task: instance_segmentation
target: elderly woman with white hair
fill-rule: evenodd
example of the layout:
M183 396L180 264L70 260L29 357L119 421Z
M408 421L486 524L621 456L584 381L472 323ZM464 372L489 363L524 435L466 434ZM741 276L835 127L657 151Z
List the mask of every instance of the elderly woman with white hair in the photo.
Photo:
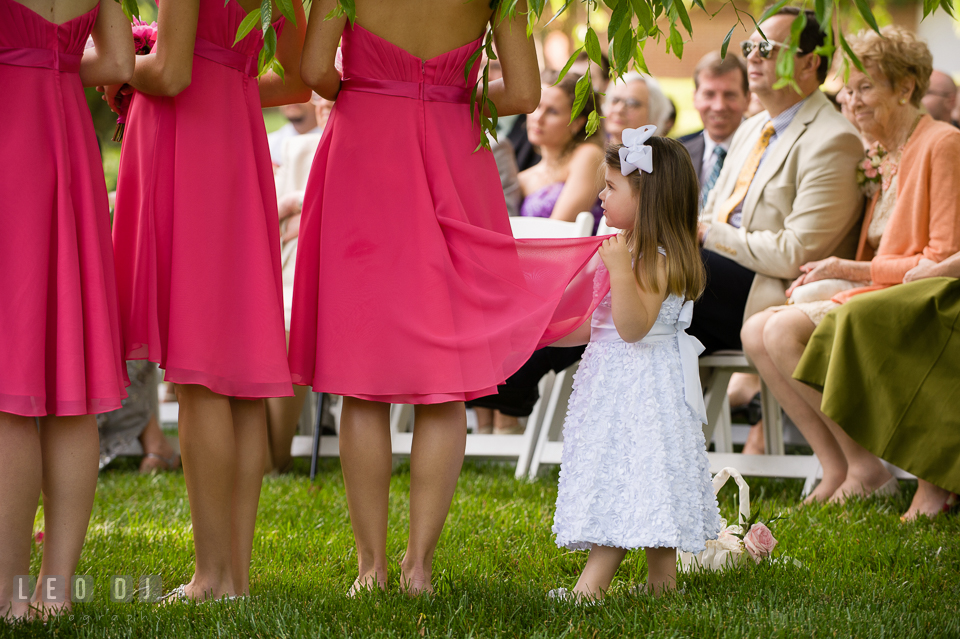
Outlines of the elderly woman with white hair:
M656 125L661 132L670 111L669 100L653 77L634 72L624 75L622 79L609 83L603 107L605 132L610 144L622 144L622 130L629 128L637 128L650 124Z

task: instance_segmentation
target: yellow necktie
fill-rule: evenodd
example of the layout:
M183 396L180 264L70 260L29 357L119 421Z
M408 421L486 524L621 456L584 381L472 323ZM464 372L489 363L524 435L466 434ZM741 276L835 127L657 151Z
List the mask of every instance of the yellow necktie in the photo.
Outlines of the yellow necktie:
M761 135L742 168L737 180L734 191L720 208L717 217L718 222L727 223L731 214L742 201L746 195L759 165L761 159L775 131L772 122L768 122L762 131Z

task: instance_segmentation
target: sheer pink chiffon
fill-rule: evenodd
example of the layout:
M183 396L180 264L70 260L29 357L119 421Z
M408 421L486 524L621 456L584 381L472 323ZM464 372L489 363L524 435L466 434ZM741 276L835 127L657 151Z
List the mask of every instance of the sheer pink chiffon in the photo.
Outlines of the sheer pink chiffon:
M202 385L222 395L250 398L292 396L284 330L277 202L256 76L256 56L261 46L258 30L233 46L238 26L246 14L237 2L201 0L191 84L174 98L136 93L131 103L123 143L114 220L114 238L126 354L129 359L148 359L161 365L169 382Z
M357 25L343 32L344 81L312 167L301 224L291 327L290 362L294 384L311 384L317 390L377 401L414 404L465 400L495 393L497 386L520 367L535 349L570 332L587 320L609 286L603 275L595 282L596 250L603 238L564 240L515 240L512 235L496 166L490 151L477 151L479 128L471 119L464 79L465 62L480 45L479 40L424 62Z
M107 412L120 407L128 383L123 358L107 195L96 137L78 72L85 41L93 28L99 7L59 26L12 0L0 0L0 83L9 92L0 102L0 411L26 416L77 415Z

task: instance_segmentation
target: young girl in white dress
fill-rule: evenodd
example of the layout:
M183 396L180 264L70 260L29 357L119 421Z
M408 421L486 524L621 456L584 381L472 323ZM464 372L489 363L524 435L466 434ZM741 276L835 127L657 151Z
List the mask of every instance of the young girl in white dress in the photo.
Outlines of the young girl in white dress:
M706 540L716 538L721 526L718 508L713 492L701 422L705 420L697 358L703 347L684 331L692 318L692 301L703 291L705 276L697 245L698 181L687 150L675 140L652 136L656 126L624 131L624 145L613 146L606 152L605 188L600 195L608 224L623 231L604 242L598 253L610 275L610 291L587 324L563 340L561 345L588 344L576 377L563 432L564 443L554 526L558 547L590 550L586 565L573 591L560 588L549 593L554 598L602 599L628 549L645 548L648 569L647 589L655 594L676 588L676 551L702 552Z

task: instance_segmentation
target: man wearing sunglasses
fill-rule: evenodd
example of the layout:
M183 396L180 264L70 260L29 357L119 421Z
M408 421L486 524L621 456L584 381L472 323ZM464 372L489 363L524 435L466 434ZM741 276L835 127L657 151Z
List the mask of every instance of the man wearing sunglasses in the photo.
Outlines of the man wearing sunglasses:
M744 320L760 310L786 302L785 289L800 273L800 265L836 254L852 257L857 238L855 226L864 204L856 180L856 165L863 157L863 148L855 128L835 109L820 91L831 61L813 51L826 40L812 11L806 11L807 23L800 36L793 79L799 89L790 86L775 88L777 56L789 54L791 25L801 17L798 9L787 7L763 22L741 48L747 63L749 89L756 94L766 110L744 122L736 132L720 175L704 206L700 234L708 285L697 306L690 332L706 346L706 353L729 349L741 350L740 330Z

